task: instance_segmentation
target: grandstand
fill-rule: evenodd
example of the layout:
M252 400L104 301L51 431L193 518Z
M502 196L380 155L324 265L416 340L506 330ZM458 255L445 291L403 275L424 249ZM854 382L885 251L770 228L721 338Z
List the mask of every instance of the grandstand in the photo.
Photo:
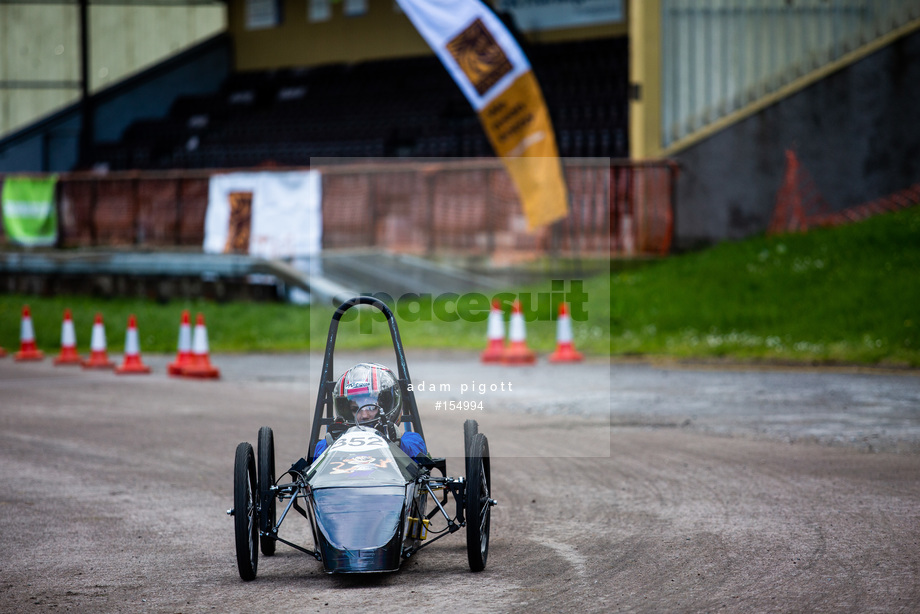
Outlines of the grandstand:
M363 236L377 246L409 245L409 251L440 249L430 231L458 229L442 246L494 252L504 246L533 253L552 249L575 250L593 243L586 229L608 233L610 249L618 255L655 254L767 230L792 148L833 210L842 210L901 191L920 180L920 29L920 5L914 0L664 0L584 2L585 14L565 0L494 2L526 49L547 103L571 190L571 216L555 229L526 236L514 201L471 107L392 0L340 3L191 0L168 4L183 11L210 10L208 25L199 25L158 60L120 69L104 80L97 69L81 77L76 60L57 72L60 88L82 83L87 98L28 104L40 115L28 123L0 120L0 172L61 172L66 203L80 227L63 229L64 245L103 245L106 239L138 244L196 244L202 221L179 218L204 214L207 174L221 170L286 168L357 160L405 162L403 179L388 180L350 168L330 176L330 195L339 191L347 201L323 202L331 225L346 211L370 220ZM74 6L89 6L94 33L116 20L101 17L107 10L142 11L143 2L62 1L70 17L32 28L42 41L55 24L73 41ZM124 45L144 37L155 21L155 40L180 29L162 6L114 38ZM22 109L24 87L52 90L5 68L0 107ZM136 49L109 48L99 41L89 50L113 56L142 57ZM436 181L420 162L446 161ZM329 245L347 246L330 225ZM139 219L163 219L157 229L145 229ZM469 188L470 181L493 189L486 196ZM420 211L432 206L452 209L425 217ZM146 182L157 183L156 196L144 196ZM395 228L404 228L409 240L394 240ZM0 21L1 31L27 27ZM0 4L0 20L16 14ZM463 162L483 159L477 171ZM318 18L313 5L330 9Z
M128 127L120 141L100 145L87 165L111 169L237 168L267 165L308 166L311 158L435 157L444 158L491 156L491 149L478 119L437 58L431 56L344 64L338 63L306 68L240 71L230 74L215 94L179 97L163 119L137 121ZM625 36L531 46L530 58L550 108L562 157L627 157L626 89L627 47Z

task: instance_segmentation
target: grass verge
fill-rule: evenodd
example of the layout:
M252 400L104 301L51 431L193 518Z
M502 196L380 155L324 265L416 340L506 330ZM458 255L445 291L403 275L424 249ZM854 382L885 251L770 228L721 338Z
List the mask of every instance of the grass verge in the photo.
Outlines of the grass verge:
M920 367L920 206L894 213L878 216L860 223L796 234L725 243L702 252L671 258L640 270L611 277L611 347L613 354L657 354L678 357L721 357L818 363L850 363Z
M636 268L584 279L588 320L574 323L575 346L594 356L646 355L696 359L758 360L803 363L842 363L920 367L920 206L851 225L799 234L724 243L701 252L676 256ZM128 314L137 314L142 352L175 352L182 309L206 315L212 352L300 351L323 349L333 309L325 306L305 307L273 303L221 303L177 300L165 305L143 300L0 295L0 344L9 351L18 349L21 305L30 304L38 345L49 354L58 350L63 309L72 309L80 351L87 352L95 312L105 316L109 351L122 351ZM406 347L481 350L485 345L485 320L445 322L433 315L440 308L452 313L456 305L426 298L410 309L426 315L419 317L397 310L401 336ZM550 304L538 296L551 290L548 283L510 291L530 297L529 307L540 316L528 324L528 344L540 353L549 353L555 345L555 323L550 320ZM371 325L372 334L363 334L360 320L340 326L337 348L387 347L391 342L385 325L378 321Z

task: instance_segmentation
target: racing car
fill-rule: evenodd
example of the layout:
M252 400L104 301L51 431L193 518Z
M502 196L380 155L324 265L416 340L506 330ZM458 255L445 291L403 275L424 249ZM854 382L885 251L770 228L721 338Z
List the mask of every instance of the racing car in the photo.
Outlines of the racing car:
M490 444L474 419L464 422L465 477L449 477L445 459L422 455L411 458L393 439L398 427L425 438L395 317L387 305L375 297L359 296L343 302L334 313L329 329L307 453L276 479L273 430L265 425L259 429L256 449L246 441L235 448L233 507L227 513L234 518L236 557L240 577L246 582L256 579L260 553L271 558L279 542L317 559L328 574L397 572L402 562L437 540L465 528L470 571L483 571L488 557L491 508L498 503L491 497ZM396 356L400 411L392 418L382 411L380 421L371 424L345 421L334 409L333 397L336 384L333 359L338 325L346 311L363 304L380 310L387 320ZM293 511L309 521L313 546L281 538L281 528ZM318 448L325 448L313 459Z

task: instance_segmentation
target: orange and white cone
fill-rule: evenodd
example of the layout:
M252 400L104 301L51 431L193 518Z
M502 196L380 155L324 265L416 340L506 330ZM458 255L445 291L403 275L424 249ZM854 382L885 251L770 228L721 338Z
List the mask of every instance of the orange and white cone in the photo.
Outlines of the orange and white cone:
M35 339L33 326L31 318L29 306L25 305L22 310L22 314L20 334L20 351L13 355L16 361L38 361L43 360L44 356L43 352L37 349Z
M61 332L61 351L54 360L55 366L64 365L79 365L82 360L77 352L75 330L70 309L65 309Z
M82 362L83 369L109 369L115 366L108 358L107 352L106 337L102 315L97 312L92 330L91 345L91 353L89 359Z
M204 320L203 314L198 313L196 319L196 324L194 330L192 346L192 360L190 364L182 368L181 373L182 376L199 378L219 378L219 370L211 365L209 357L209 349L207 331Z
M493 301L491 310L488 318L487 339L488 340L487 347L481 354L481 362L486 363L498 363L502 361L502 357L504 350L505 337L504 314L498 300Z
M181 375L182 369L192 363L192 357L190 316L188 310L183 310L179 332L177 357L175 361L169 364L167 368L170 375Z
M125 339L125 352L122 364L114 371L118 374L147 374L151 372L151 368L147 366L141 361L137 327L135 315L131 314L128 320L128 326Z
M519 301L515 300L513 307L509 327L509 343L503 352L502 359L502 364L523 365L535 364L536 359L535 353L528 348L526 341L526 329L522 309Z
M549 361L554 363L565 362L577 362L583 360L583 354L574 350L571 318L569 312L567 303L564 302L560 304L557 325L557 343L556 350L549 356Z

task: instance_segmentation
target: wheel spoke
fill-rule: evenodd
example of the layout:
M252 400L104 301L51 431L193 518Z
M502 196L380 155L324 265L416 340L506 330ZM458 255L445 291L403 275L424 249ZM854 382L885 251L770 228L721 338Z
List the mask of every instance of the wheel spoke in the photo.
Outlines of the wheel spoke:
M250 482L248 490L248 529L249 535L250 557L253 559L256 545L253 538L254 531L253 531L255 520L255 513L254 497Z

